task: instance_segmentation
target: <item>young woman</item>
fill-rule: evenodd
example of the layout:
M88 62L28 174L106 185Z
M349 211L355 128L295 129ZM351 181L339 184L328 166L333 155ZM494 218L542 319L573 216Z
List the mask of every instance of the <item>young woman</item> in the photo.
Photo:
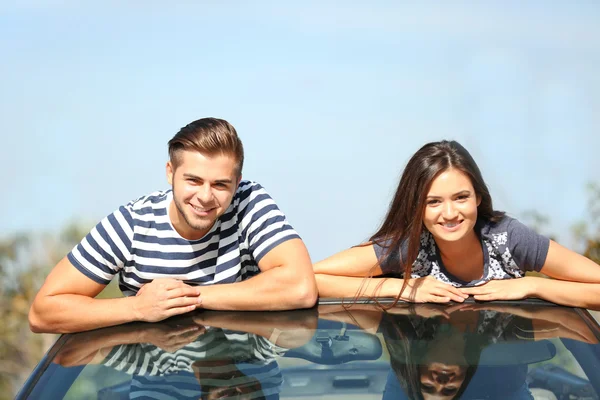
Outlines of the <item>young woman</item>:
M462 302L471 295L477 300L511 300L534 297L565 305L600 309L600 265L538 234L511 217L493 209L491 196L475 162L466 149L454 140L428 143L415 153L406 166L383 224L368 242L339 253L314 265L320 297L355 297L364 296L395 297L399 300L415 302ZM537 271L555 279L525 276L526 271Z

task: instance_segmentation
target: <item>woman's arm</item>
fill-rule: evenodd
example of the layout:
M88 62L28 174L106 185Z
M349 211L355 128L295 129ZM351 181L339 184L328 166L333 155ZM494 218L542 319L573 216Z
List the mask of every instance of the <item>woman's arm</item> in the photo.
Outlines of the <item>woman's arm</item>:
M511 314L531 321L533 328L531 332L534 340L548 339L558 337L563 338L567 338L594 344L599 343L594 334L582 318L570 308L549 306L532 306L524 307L516 305L510 305L491 303L480 303L476 304L461 305L460 311L478 311L485 310Z
M585 257L560 245L554 241L550 241L547 258L540 272L553 278L555 280L538 279L534 288L534 296L560 304L585 308L600 309L600 265Z
M383 275L383 272L380 266L372 244L364 244L343 251L327 258L313 265L314 274L322 274L351 277L362 277Z
M315 264L313 268L317 282L320 297L324 298L331 297L344 298L365 297L397 297L403 287L404 279L388 278L366 278L370 276L376 276L384 274L379 264L372 244L357 246L339 253ZM414 302L427 302L446 303L450 301L462 302L466 296L458 289L450 285L441 282L431 277L409 279L406 287L399 300Z
M320 297L352 298L358 295L368 297L397 297L401 287L401 281L387 278L379 279L365 279L366 277L382 275L382 270L379 264L372 244L366 244L345 250L313 265Z
M464 293L473 295L475 299L484 301L493 300L511 300L529 297L535 297L563 305L600 310L600 265L560 245L551 240L545 262L540 272L556 279L548 279L536 277L528 277L511 280L501 280L491 281L481 286L461 289Z

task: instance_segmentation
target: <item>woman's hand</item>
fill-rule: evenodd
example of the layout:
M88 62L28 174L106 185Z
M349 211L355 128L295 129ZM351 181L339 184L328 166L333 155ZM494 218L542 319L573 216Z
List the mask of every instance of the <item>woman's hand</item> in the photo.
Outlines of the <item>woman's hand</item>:
M447 303L451 301L462 303L468 296L461 290L449 284L444 283L430 276L410 279L409 283L402 293L401 298L406 301L417 303Z
M535 288L534 280L541 278L524 277L520 278L499 280L493 280L479 286L460 289L462 293L473 296L475 300L482 301L505 300L519 300L529 297L533 294L532 290Z

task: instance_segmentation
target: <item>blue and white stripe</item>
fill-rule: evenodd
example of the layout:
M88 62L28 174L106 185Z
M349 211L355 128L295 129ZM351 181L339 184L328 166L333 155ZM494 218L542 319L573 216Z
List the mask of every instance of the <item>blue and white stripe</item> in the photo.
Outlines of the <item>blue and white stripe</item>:
M260 273L257 264L263 256L279 244L299 236L288 223L285 216L279 209L274 201L260 184L249 181L241 181L230 206L203 238L192 241L182 238L172 226L168 213L173 194L171 190L153 193L133 201L103 219L68 255L70 262L88 277L101 284L107 284L120 271L120 287L125 295L133 295L144 284L158 278L168 277L182 280L189 284L200 285L237 282Z
M259 382L256 393L248 393L249 398L276 395L280 392L282 377L276 359L284 354L286 349L277 346L260 336L247 333L221 330L212 328L206 332L195 341L172 353L163 350L151 344L134 344L114 346L104 361L104 365L131 375L130 398L167 399L199 399L202 391L209 386L219 387L242 386L252 387L252 382ZM224 361L216 364L209 362L214 360ZM201 384L208 385L202 389Z

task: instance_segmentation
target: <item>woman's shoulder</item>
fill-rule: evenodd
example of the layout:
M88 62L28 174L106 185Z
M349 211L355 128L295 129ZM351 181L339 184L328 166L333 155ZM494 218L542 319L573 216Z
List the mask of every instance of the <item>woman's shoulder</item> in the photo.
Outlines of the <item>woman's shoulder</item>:
M503 252L507 249L512 253L516 246L523 249L530 248L547 248L548 244L548 238L540 234L533 229L527 226L515 218L506 215L497 221L483 221L481 228L481 236L484 241L488 241L492 246L499 249Z
M531 228L528 227L517 219L507 215L503 215L498 221L482 220L478 221L478 225L480 225L481 233L490 235L499 234L506 234L511 235L516 232L520 234L534 232Z

